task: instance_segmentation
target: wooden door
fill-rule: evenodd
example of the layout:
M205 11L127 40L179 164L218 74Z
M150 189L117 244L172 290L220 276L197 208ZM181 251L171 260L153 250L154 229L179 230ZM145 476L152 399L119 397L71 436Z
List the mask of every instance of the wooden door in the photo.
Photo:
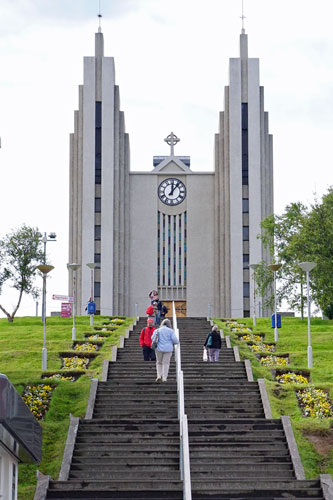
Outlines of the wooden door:
M176 313L177 317L186 317L187 313L186 301L175 301L175 303ZM172 316L172 301L163 301L163 304L168 308L168 312L166 316L166 317L171 318Z

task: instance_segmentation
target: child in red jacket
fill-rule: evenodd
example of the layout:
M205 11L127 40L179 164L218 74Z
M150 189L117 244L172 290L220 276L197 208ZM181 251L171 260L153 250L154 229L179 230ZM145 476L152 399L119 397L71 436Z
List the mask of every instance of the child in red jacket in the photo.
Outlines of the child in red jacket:
M151 339L154 331L155 331L155 329L153 325L154 321L154 319L148 316L147 321L147 327L143 328L140 335L139 341L142 348L143 353L144 361L156 361L155 350L151 349L151 345L152 341Z

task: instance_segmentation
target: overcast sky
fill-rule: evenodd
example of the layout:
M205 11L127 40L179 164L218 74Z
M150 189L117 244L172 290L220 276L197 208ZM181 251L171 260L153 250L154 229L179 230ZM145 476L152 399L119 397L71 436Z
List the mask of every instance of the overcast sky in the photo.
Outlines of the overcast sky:
M0 150L1 182L1 236L25 223L38 227L41 232L57 232L57 242L47 243L48 256L55 268L48 279L48 312L60 309L60 302L51 301L52 294L67 294L68 228L68 187L69 135L73 130L73 115L78 106L78 85L83 83L83 57L94 55L94 35L98 27L98 0L0 0L0 134L2 146ZM218 129L218 114L223 108L224 85L228 85L228 58L239 56L239 36L241 29L241 0L101 0L105 55L115 57L116 80L120 87L121 108L125 113L126 129L130 136L132 170L151 170L153 155L167 155L169 150L163 140L172 130L181 140L174 152L179 155L190 155L192 170L213 170L214 135ZM294 201L313 202L315 192L319 197L332 185L333 99L333 3L328 0L244 0L245 28L248 35L249 56L260 58L260 80L265 89L265 110L269 112L270 131L273 135L274 153L275 212L281 213L287 204ZM18 315L35 314L33 300L25 299ZM11 309L15 301L11 294L3 293L0 303Z

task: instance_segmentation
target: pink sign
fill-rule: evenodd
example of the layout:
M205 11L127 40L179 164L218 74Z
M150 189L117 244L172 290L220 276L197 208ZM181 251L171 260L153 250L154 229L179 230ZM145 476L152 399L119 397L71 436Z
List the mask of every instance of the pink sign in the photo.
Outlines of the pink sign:
M62 303L61 304L61 317L65 317L66 318L71 317L72 308L72 304L70 303L64 302Z

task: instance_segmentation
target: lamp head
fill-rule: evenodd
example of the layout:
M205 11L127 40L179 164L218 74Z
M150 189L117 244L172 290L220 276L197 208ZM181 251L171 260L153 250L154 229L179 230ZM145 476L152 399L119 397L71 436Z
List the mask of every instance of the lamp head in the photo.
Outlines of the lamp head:
M271 264L267 266L267 268L274 272L278 270L283 265L281 264Z
M98 264L94 263L87 263L86 265L91 269L92 269L96 268Z
M317 264L313 262L302 262L298 264L301 269L306 272L309 272L315 268Z
M40 266L39 264L36 268L44 274L46 275L47 274L54 269L54 266L50 265L42 264Z
M69 264L68 262L67 267L68 269L74 271L80 268L81 266L81 265L77 263L73 263Z

